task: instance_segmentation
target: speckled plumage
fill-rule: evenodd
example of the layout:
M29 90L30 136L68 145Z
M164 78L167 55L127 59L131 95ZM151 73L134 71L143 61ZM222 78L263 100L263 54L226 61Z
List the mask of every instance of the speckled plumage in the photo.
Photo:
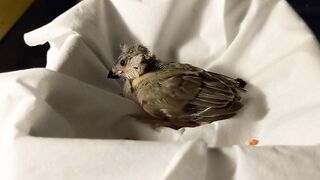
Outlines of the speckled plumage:
M243 89L246 84L242 79L235 79L216 73L206 71L188 64L174 63L163 63L157 59L148 49L141 45L134 45L130 47L126 46L122 46L122 52L117 62L110 73L108 77L124 77L127 81L124 87L124 95L134 100L147 112L154 117L165 120L172 120L205 121L209 122L228 118L234 116L239 109L243 106L240 94L246 91Z

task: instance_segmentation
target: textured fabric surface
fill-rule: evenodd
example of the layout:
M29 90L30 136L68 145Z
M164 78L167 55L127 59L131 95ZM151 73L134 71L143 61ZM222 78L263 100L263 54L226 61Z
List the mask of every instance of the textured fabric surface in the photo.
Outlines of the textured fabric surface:
M0 179L12 180L69 179L166 179L170 180L219 179L229 180L248 179L320 179L320 157L320 95L320 55L319 46L314 37L302 21L283 0L240 1L222 0L166 0L162 1L150 0L139 1L133 0L85 0L50 23L25 35L25 40L28 45L33 46L49 42L50 46L47 57L47 67L43 69L34 69L0 74ZM194 128L175 130L167 128L154 129L146 125L134 121L134 116L141 116L145 114L137 104L120 96L121 88L120 82L106 78L108 71L120 52L119 45L123 43L131 44L136 42L146 45L163 61L176 61L192 64L211 71L245 79L248 83L245 107L235 117ZM253 138L259 139L258 147L246 147L244 142Z

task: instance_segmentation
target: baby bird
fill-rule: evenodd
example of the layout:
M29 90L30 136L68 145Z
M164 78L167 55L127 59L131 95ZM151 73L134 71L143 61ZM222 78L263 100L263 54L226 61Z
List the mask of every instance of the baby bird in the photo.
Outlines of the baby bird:
M164 63L160 61L143 45L136 44L131 46L123 45L121 48L122 52L117 61L108 75L108 78L121 78L126 80L123 90L123 95L137 102L146 112L159 120L150 120L142 121L154 125L171 127L177 129L183 127L189 127L198 126L200 122L210 122L229 118L235 115L238 110L243 106L240 94L245 91L246 82L241 79L234 79L227 76L203 70L203 69L187 64L183 64L175 62L168 63Z

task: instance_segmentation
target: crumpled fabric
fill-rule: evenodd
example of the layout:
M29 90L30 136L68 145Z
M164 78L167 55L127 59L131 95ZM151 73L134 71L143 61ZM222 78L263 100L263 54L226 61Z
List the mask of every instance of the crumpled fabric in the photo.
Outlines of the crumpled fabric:
M254 0L242 1L220 0L163 0L85 0L63 14L50 23L25 35L25 41L30 47L50 42L50 48L47 54L47 67L0 74L0 179L11 180L49 180L66 179L70 180L93 179L97 180L108 179L210 180L285 179L320 179L320 172L320 95L320 56L319 45L315 38L302 20L298 17L284 0ZM145 115L144 111L135 103L121 96L121 82L105 78L120 52L119 44L141 43L148 47L164 62L176 61L191 64L212 71L234 77L242 78L248 82L244 108L235 117L194 128L185 128L177 130L166 128L153 128L135 121L135 117ZM251 139L259 139L259 144L255 147L247 147L244 142Z

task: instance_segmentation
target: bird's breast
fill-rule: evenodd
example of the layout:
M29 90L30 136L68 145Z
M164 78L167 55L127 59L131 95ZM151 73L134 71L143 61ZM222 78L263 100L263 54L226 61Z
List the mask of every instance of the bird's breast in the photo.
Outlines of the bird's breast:
M149 77L151 77L150 74L151 73L146 73L148 74L145 74L136 78L132 81L132 88L135 89L139 86L141 82L145 80Z
M155 73L147 73L143 75L138 77L139 78L135 78L132 82L132 87L133 89L137 89L139 85L142 85L140 84L147 81L151 81L157 78L157 74Z

